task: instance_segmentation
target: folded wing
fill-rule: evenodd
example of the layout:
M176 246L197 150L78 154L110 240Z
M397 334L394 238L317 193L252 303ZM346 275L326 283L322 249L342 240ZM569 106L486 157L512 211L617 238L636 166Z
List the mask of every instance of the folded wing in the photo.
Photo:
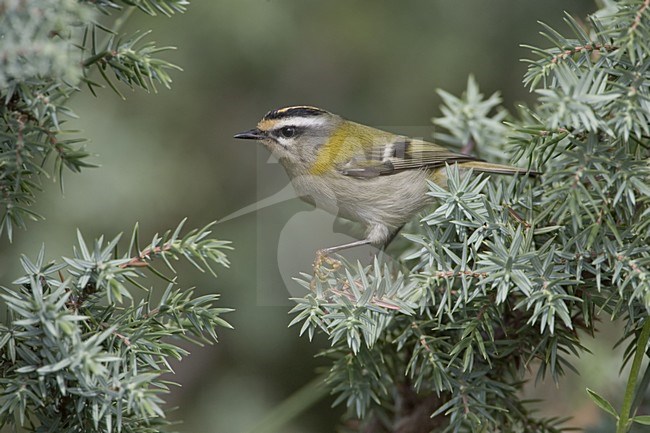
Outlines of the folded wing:
M459 163L482 160L472 156L453 152L439 145L421 140L412 139L407 137L398 137L397 140L375 146L365 155L365 159L354 158L339 167L339 172L347 176L360 177L366 178L392 174L405 170L424 168L434 169L443 167L447 164Z

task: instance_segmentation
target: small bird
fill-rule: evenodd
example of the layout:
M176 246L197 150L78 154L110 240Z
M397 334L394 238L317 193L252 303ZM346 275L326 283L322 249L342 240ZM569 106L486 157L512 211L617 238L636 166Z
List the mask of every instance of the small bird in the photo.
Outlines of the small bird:
M445 165L452 164L478 172L512 175L516 174L535 175L539 173L511 166L489 163L472 156L451 151L437 144L391 133L347 120L340 116L316 107L301 105L281 108L268 112L253 129L236 134L233 138L259 141L276 156L287 172L296 191L300 198L329 212L363 224L366 230L364 239L324 249L318 252L325 255L352 247L370 244L379 247L385 247L407 221L432 202L427 181L431 181L442 186L446 185Z

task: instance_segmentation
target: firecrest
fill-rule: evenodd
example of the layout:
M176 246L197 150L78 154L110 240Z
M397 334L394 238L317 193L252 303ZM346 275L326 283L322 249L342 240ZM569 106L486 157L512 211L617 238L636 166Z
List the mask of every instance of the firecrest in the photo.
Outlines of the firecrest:
M364 239L322 250L326 254L352 247L368 244L380 247L387 245L404 224L431 202L427 180L446 186L445 164L458 164L459 168L471 168L473 172L534 175L538 173L510 166L485 162L473 156L451 151L437 144L391 133L347 120L340 116L314 106L291 106L269 111L253 129L236 134L234 138L256 140L260 142L276 156L287 172L298 195L304 200L339 216L362 223L366 230Z

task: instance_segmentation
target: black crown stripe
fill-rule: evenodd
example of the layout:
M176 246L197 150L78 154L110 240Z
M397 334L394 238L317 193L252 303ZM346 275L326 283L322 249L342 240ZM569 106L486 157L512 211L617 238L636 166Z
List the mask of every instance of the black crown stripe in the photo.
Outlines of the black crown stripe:
M307 106L292 106L278 109L271 111L264 116L264 120L279 119L291 117L318 116L326 113L326 111L315 107Z

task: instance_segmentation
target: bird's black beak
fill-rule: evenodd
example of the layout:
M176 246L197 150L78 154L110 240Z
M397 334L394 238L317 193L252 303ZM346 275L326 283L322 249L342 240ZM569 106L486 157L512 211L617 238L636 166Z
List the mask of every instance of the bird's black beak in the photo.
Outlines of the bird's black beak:
M262 131L257 128L255 128L250 130L236 134L235 133L234 138L238 139L242 139L259 140L266 138L266 135Z

